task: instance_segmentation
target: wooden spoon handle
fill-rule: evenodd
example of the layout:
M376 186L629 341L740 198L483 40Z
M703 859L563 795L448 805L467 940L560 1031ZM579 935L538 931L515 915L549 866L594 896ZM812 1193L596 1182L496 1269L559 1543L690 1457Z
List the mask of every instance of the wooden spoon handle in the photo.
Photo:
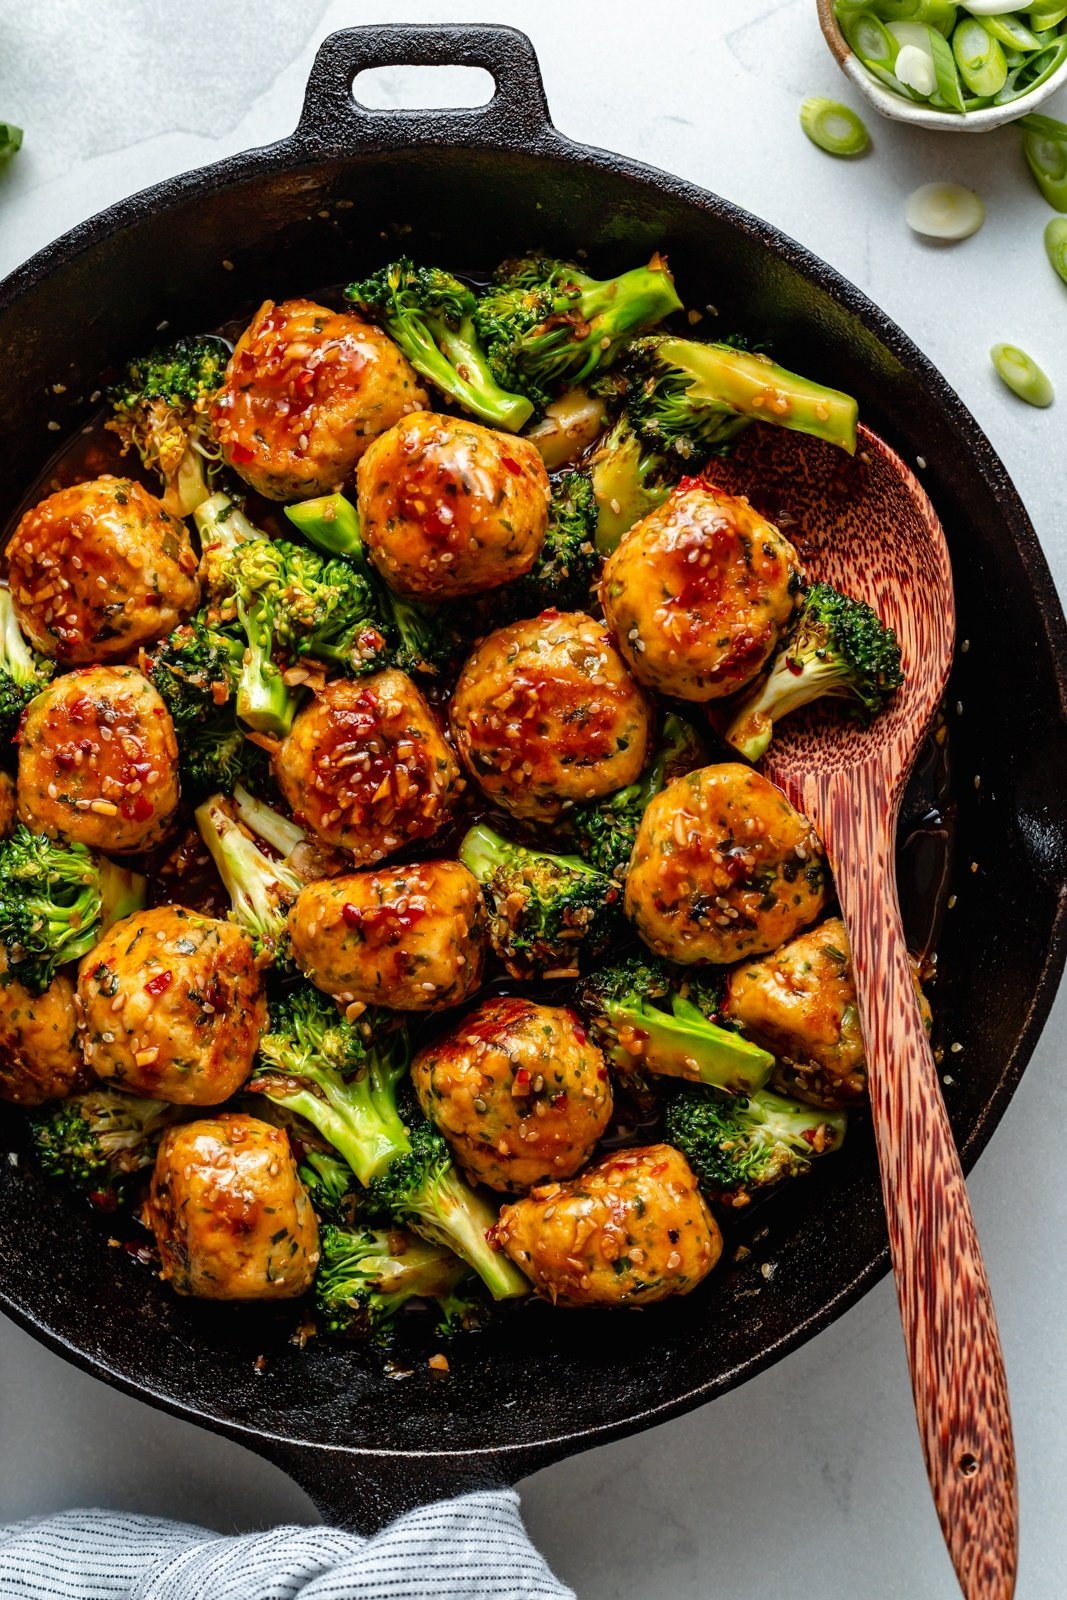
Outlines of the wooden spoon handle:
M885 785L855 773L831 777L813 816L830 854L849 938L868 1064L871 1102L891 1249L918 1423L932 1490L945 1539L964 1594L970 1600L1011 1600L1016 1585L1018 1513L1012 1426L1001 1345L993 1305L966 1187L914 989L897 896L894 865L895 811Z

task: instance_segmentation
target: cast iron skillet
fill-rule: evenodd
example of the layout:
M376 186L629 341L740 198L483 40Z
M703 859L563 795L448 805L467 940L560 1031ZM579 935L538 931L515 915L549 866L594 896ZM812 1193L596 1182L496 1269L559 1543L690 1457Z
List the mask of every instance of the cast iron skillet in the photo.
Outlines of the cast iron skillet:
M358 275L395 246L452 265L484 266L533 243L567 255L584 246L595 269L618 270L663 246L689 303L718 305L721 328L771 336L778 360L858 395L864 419L912 461L918 454L954 553L961 639L969 639L948 698L966 709L954 722L959 907L945 922L936 997L943 1038L964 1045L948 1104L966 1166L975 1160L1012 1095L1055 993L1065 948L1067 628L1032 528L1002 465L970 415L917 349L861 294L791 241L721 199L623 158L570 143L551 126L534 51L524 35L502 27L360 28L332 35L317 55L299 128L289 139L157 186L71 231L0 285L0 518L8 516L56 442L49 420L71 432L84 421L103 375L168 321L175 332L199 330L259 303ZM293 1347L294 1313L183 1302L106 1240L98 1221L40 1179L30 1162L0 1160L0 1302L24 1327L67 1358L137 1396L237 1439L289 1469L328 1517L369 1528L416 1501L521 1476L576 1451L677 1415L740 1383L816 1333L872 1286L888 1267L874 1153L862 1132L841 1155L746 1223L751 1256L720 1271L698 1295L641 1315L554 1312L534 1305L455 1352L447 1379L427 1370L424 1350L404 1382L384 1375L381 1361L319 1340ZM498 84L490 104L472 111L371 113L353 103L350 86L359 68L402 63L482 65ZM0 1121L0 1146L25 1151L21 1117Z

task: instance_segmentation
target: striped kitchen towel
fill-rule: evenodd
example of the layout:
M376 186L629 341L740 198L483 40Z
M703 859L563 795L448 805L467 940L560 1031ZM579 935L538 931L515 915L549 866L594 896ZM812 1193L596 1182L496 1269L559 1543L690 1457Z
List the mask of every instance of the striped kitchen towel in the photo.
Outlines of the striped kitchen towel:
M89 1510L33 1519L0 1529L0 1600L539 1600L574 1600L573 1592L559 1583L528 1539L514 1491L482 1491L410 1511L371 1538L328 1527L283 1526L267 1532L227 1537L194 1526L148 1517Z

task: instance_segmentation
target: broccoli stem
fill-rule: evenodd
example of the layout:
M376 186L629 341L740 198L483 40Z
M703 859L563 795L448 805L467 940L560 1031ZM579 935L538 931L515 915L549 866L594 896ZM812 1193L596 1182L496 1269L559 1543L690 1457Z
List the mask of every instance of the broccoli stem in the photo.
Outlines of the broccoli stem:
M658 256L651 263L629 270L614 278L600 281L579 277L582 289L579 304L584 322L597 323L597 349L591 353L582 371L574 375L572 381L578 383L598 367L606 364L604 340L614 346L639 329L650 327L683 307L672 278Z
M257 952L275 960L286 947L288 910L304 886L304 880L287 862L270 860L260 849L229 808L225 797L217 794L210 797L194 813L197 827L214 860L232 904L234 919L251 937Z
M305 1118L338 1150L362 1184L367 1185L387 1170L391 1163L410 1149L407 1132L395 1108L384 1095L375 1094L361 1077L349 1083L326 1072L314 1078L315 1088L295 1088L295 1081L278 1080L278 1089L269 1092L272 1098ZM365 1107L359 1103L365 1099L370 1103Z
M450 1249L479 1274L496 1301L529 1295L530 1285L508 1256L490 1246L487 1235L498 1221L498 1214L463 1181L451 1164L444 1172L431 1176L406 1195L401 1220L407 1220L424 1238Z
M0 592L0 670L5 671L15 683L21 686L31 685L39 681L40 677L37 660L21 631L15 612L9 588L1 587Z
M284 858L288 858L298 846L306 842L308 836L298 825L255 797L242 785L238 784L234 789L233 800L240 818L254 833L264 840Z
M674 367L691 376L685 398L695 411L702 405L728 408L737 414L817 437L854 455L856 446L857 405L853 398L794 373L761 356L721 344L704 344L668 336L655 340L655 359L661 367Z
M775 722L839 687L841 676L840 664L834 662L808 661L798 674L777 665L750 691L736 708L732 719L724 735L725 741L751 762L756 762L764 755L772 740Z
M590 477L597 505L596 548L603 555L609 555L631 527L662 505L671 491L671 483L659 480L664 461L654 452L645 448L624 416L613 427L592 459Z
M147 900L147 878L104 857L99 857L99 884L101 901L100 922L100 934L125 917L144 908Z
M286 506L285 515L308 541L326 554L359 559L364 554L357 507L339 491L328 495Z
M425 366L413 358L413 364L440 389L449 394L462 406L488 424L510 433L517 433L533 414L534 407L526 397L510 393L497 383L467 318L458 331L453 331L442 322L435 330L440 349L429 340L423 359Z
M240 671L235 702L238 717L256 731L283 739L289 733L296 713L299 697L285 684L283 672L272 658L273 632L270 623L270 608L264 599L255 600L249 607L238 597L237 604L238 618L248 638L249 647Z

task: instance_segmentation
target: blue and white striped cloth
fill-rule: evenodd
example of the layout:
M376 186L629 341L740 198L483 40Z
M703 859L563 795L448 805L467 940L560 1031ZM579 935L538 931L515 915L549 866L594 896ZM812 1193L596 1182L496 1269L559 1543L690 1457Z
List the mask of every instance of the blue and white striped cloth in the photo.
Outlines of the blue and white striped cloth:
M409 1511L371 1539L333 1528L285 1526L263 1533L226 1537L192 1525L89 1509L38 1518L0 1528L0 1600L574 1600L573 1592L558 1582L525 1533L515 1492L502 1490L476 1493Z

